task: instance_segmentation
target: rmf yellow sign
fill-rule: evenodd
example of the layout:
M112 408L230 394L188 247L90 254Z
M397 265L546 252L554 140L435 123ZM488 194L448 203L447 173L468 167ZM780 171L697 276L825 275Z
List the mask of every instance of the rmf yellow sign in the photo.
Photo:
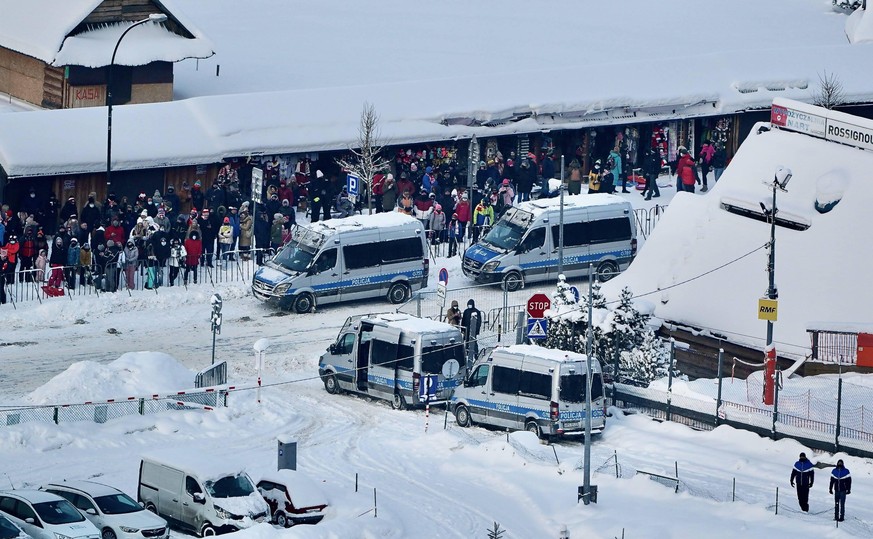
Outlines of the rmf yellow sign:
M777 321L777 315L778 301L774 300L761 298L758 302L758 317L760 320Z

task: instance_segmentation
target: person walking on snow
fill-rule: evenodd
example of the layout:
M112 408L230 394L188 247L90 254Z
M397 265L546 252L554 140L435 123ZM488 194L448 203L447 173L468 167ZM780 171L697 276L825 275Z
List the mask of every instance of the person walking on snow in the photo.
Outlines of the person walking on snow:
M813 485L814 481L814 466L807 458L804 452L799 453L799 460L795 463L791 473L790 482L791 486L796 488L799 505L802 511L809 512L809 492Z
M852 479L849 470L844 467L843 459L839 459L836 466L831 474L829 492L834 495L835 505L835 513L834 520L843 522L844 520L846 495L851 493Z

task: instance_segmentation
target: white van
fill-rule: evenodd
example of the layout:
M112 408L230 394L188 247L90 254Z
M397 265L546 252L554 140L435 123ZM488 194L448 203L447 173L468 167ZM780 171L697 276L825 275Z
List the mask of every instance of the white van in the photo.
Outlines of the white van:
M166 456L144 456L141 461L139 475L138 500L147 509L165 518L168 522L202 537L237 531L264 521L268 514L267 504L258 492L249 476L241 469L229 468L213 462L206 456L186 458L180 455Z
M466 276L482 283L503 283L507 290L514 291L523 287L525 283L557 279L560 230L560 198L552 198L524 202L507 210L490 231L477 243L465 251L461 268ZM591 263L602 281L608 280L627 268L635 256L637 249L636 229L632 205L621 197L609 194L564 196L563 225L563 274L569 277L587 277Z
M429 253L424 228L416 218L397 212L321 221L299 228L296 236L254 275L252 289L254 297L301 313L310 312L316 305L385 296L390 303L398 304L407 301L413 291L426 287L429 269Z
M470 369L470 374L460 387L456 388L450 404L459 426L466 427L476 423L518 430L524 429L533 432L543 439L571 435L584 435L586 414L586 355L530 345L514 345L493 349L487 357L474 363ZM592 406L591 423L592 433L601 433L605 426L605 401L600 363L595 358L592 362L591 399Z
M336 340L319 359L319 373L328 392L334 394L344 391L367 395L390 401L395 409L424 406L430 394L430 401L446 401L463 378L464 366L464 349L460 327L401 313L378 314L347 318ZM426 384L425 389L432 388L431 393L423 393L422 384ZM454 360L457 364L445 365Z

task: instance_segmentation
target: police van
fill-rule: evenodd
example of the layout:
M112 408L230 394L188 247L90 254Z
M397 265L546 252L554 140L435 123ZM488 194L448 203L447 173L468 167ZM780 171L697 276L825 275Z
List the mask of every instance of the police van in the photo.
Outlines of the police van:
M255 273L252 286L253 295L257 298L300 313L310 312L317 304L325 304L376 297L386 297L389 302L397 304L407 301L413 292L427 286L429 267L429 253L423 226L416 218L396 212L364 216L356 216L313 223L299 228L294 238L269 261Z
M450 324L400 313L354 316L347 319L334 342L319 359L319 374L328 393L335 394L345 391L388 400L395 409L423 406L426 402L447 401L463 378L464 366L464 351L462 335L459 328Z
M552 198L524 202L507 210L486 236L465 251L461 268L466 276L482 283L502 283L509 292L520 289L525 283L557 279L560 236L560 198ZM636 229L632 205L621 197L609 194L568 196L564 198L563 223L563 274L568 277L587 277L591 263L601 280L608 280L627 268L635 256L637 249Z
M454 392L449 403L459 426L466 427L476 423L517 430L527 430L542 438L550 438L574 435L584 435L586 414L587 371L586 355L530 345L515 345L493 349L486 357L475 362L469 369L470 374ZM605 427L605 400L600 362L592 358L591 365L591 433L601 433Z

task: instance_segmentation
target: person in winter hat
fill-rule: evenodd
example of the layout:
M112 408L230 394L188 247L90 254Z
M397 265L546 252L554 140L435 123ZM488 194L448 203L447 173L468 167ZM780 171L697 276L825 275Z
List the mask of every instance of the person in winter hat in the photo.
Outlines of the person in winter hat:
M249 212L248 202L244 202L241 208L239 216L239 232L238 243L241 254L241 259L247 261L251 259L250 249L251 250L254 227L254 222L252 217Z
M515 192L512 186L509 178L504 178L498 192L500 203L500 214L504 213L509 208L512 206L515 196Z
M273 220L270 233L270 246L275 252L281 249L283 245L282 239L284 218L281 213L275 213L273 216Z
M201 182L198 179L193 186L190 194L192 207L199 210L205 208L205 196L202 190Z
M472 212L468 194L465 190L460 196L460 200L454 205L454 212L457 216L458 221L460 228L460 234L459 241L463 239L466 235L467 228L471 218Z
M458 301L456 300L452 300L451 305L446 314L446 322L453 326L460 327L462 323L462 313L459 308Z
M193 283L197 284L199 265L202 254L202 244L201 235L198 230L191 230L184 243L185 255L185 271L183 279L183 283L186 287L190 277L193 276Z
M482 318L482 313L476 308L474 300L470 299L462 316L462 331L466 349L466 356L468 359L468 364L472 364L478 355L478 339L481 328Z
M218 233L219 253L220 259L224 260L226 268L229 255L229 251L231 250L233 242L233 230L230 218L225 216L222 226L219 229Z
M680 147L679 152L679 158L677 162L677 191L695 192L695 173L694 169L695 165L693 158L684 147Z
M463 242L464 234L464 230L459 221L457 212L453 214L447 226L447 237L449 245L449 251L448 255L450 258L458 254L458 245Z
M473 243L478 242L480 234L487 228L493 225L494 221L494 211L492 206L488 197L484 197L475 208L473 214L473 231L472 239Z
M442 210L442 205L438 204L434 204L432 213L429 218L428 228L430 229L431 237L431 241L433 245L437 245L440 243L446 241L444 237L446 225L446 217Z
M47 264L47 253L46 249L40 249L34 263L35 272L34 275L34 279L36 283L41 283L45 282L45 276Z
M588 175L588 194L592 194L600 192L602 173L602 169L601 160L599 159L595 161L594 165Z
M182 268L186 266L187 251L178 238L173 238L171 242L169 260L168 258L169 272L169 286L173 287L178 276Z
M701 193L708 191L707 178L709 172L712 166L712 162L715 152L715 148L710 140L705 139L698 154L698 162L700 166L700 174L702 181Z
M805 453L801 451L798 461L795 463L790 476L790 483L792 487L796 487L799 505L801 510L805 512L809 512L809 491L812 487L814 482L814 466L807 458Z
M414 211L415 206L414 201L409 191L404 191L402 195L397 202L397 209L398 211L407 215L412 215Z
M849 470L845 468L843 460L839 459L834 469L831 474L829 489L829 493L834 495L835 503L835 513L834 520L844 522L846 496L851 493L852 479Z
M72 237L67 252L67 258L64 270L67 286L71 290L75 289L76 278L80 261L80 254L81 248L76 237Z
M393 174L388 173L382 183L382 211L387 212L394 211L398 199L397 186Z
M121 251L119 262L123 268L126 279L126 285L129 290L135 289L136 285L135 278L140 259L140 250L136 245L133 239L127 241L125 246Z
M204 208L201 212L201 214L197 221L199 226L203 255L200 262L201 266L213 267L213 256L215 243L217 238L220 226L218 219L209 208Z

